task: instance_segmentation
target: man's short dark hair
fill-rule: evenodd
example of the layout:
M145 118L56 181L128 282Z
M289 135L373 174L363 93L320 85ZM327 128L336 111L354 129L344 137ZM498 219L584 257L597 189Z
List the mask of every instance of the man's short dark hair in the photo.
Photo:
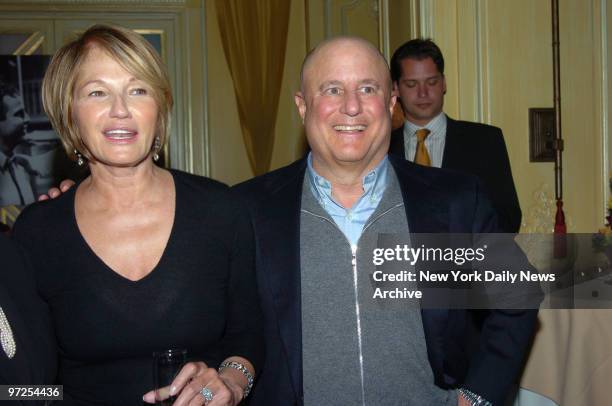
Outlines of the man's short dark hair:
M407 41L396 50L392 56L390 64L392 81L397 82L400 78L402 74L401 61L408 58L418 60L423 60L427 58L431 58L436 66L440 74L444 75L444 59L441 51L437 45L430 39L423 39L420 38Z

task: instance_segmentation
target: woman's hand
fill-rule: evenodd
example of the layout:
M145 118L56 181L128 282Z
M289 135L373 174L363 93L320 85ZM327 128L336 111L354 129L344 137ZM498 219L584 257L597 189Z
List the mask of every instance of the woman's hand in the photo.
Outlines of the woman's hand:
M242 399L243 389L232 375L228 375L224 373L221 377L215 368L210 368L203 362L191 362L184 365L180 372L169 386L148 392L143 396L143 400L148 403L154 403L159 400L164 400L171 396L177 396L173 406L194 406L198 405L215 406L236 406ZM212 400L207 401L201 391L206 387L211 395L212 393Z

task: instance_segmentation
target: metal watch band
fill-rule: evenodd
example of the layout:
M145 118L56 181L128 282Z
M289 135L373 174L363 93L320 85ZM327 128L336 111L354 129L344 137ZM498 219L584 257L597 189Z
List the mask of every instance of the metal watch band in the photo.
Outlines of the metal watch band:
M254 380L253 376L244 365L238 362L234 361L224 361L219 367L218 371L220 372L226 368L232 368L237 370L241 372L246 378L248 383L244 391L244 398L246 398L250 392L253 386Z
M467 389L463 388L459 388L458 391L461 396L470 403L471 406L493 406L491 402L488 401L482 397Z

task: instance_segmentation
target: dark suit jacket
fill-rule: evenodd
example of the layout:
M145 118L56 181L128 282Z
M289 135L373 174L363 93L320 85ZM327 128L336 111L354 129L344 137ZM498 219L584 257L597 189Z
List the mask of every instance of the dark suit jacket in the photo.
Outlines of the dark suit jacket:
M300 212L302 188L307 162L303 159L288 166L238 185L233 189L242 196L251 212L256 242L256 264L258 283L264 316L264 327L266 342L266 361L252 394L251 405L290 405L303 403L302 372L300 266ZM485 321L482 332L480 348L470 353L467 336L467 310L421 310L429 361L433 371L436 385L445 388L464 386L495 403L501 403L519 372L535 323L537 311L492 311ZM401 186L410 231L425 233L451 233L492 232L497 230L496 217L481 189L480 183L476 177L435 168L426 168L390 155L390 159Z
M46 306L38 296L33 276L27 263L19 248L5 236L0 234L0 304L7 318L14 336L17 348L15 356L10 360L0 348L0 384L53 384L56 372L56 348Z
M521 211L513 180L508 156L502 132L499 128L483 124L463 121L456 121L447 116L447 128L442 167L472 174L477 176L483 181L493 206L498 213L500 229L508 233L518 233L521 223ZM404 157L404 148L403 127L393 130L389 152Z

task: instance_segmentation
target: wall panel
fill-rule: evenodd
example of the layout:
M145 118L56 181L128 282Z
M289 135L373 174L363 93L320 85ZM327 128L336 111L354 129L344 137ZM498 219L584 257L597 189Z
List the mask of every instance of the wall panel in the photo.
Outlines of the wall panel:
M552 45L550 0L487 1L483 0L421 0L420 5L421 34L432 36L445 54L448 89L445 110L449 115L463 119L480 121L501 127L504 132L524 218L523 231L548 231L552 230L554 211L554 177L552 163L529 163L528 107L552 107ZM604 191L605 145L604 138L605 118L602 113L606 94L603 72L607 72L602 55L602 27L609 20L601 16L610 0L592 0L586 1L560 0L562 104L562 132L567 144L564 159L564 194L569 231L594 231L602 222Z

